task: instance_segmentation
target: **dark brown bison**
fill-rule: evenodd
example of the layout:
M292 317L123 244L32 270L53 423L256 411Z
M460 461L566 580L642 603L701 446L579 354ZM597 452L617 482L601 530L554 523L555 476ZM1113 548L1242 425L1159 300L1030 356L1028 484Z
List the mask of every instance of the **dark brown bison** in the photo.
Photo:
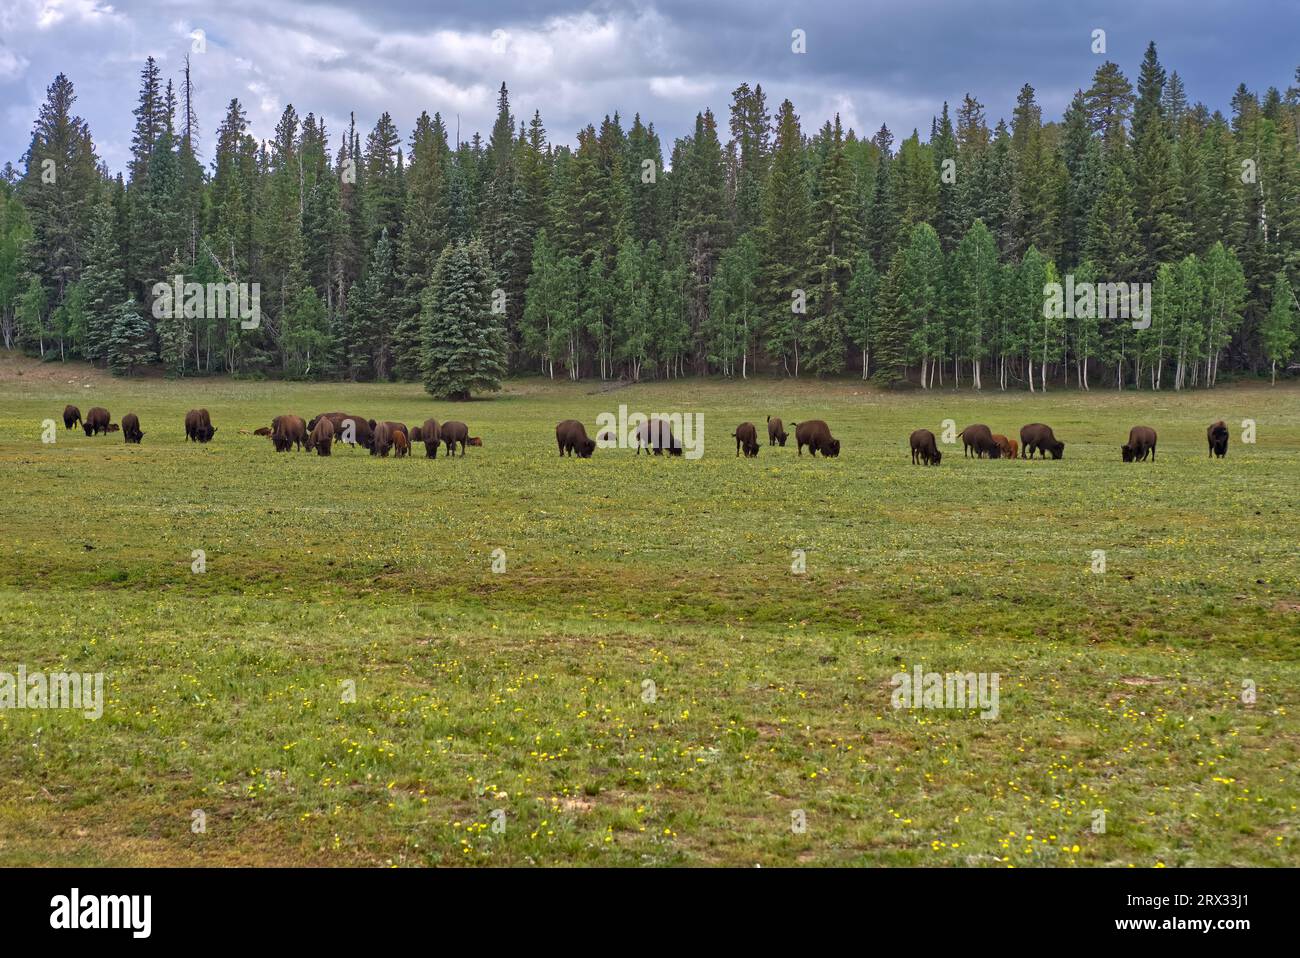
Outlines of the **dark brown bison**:
M769 438L769 446L776 445L785 446L788 435L784 428L781 419L767 416L767 427Z
M320 456L330 456L335 433L333 421L324 416L316 418L313 429L308 435L304 445L309 452L314 451Z
M1049 452L1054 460L1058 460L1062 458L1064 443L1056 439L1051 428L1045 424L1035 423L1022 427L1020 431L1021 451L1021 458L1032 458L1035 451L1039 452L1041 458L1045 458Z
M393 438L395 431L387 422L376 422L372 427L370 453L373 456L387 457L393 446Z
M102 407L91 407L82 421L82 427L85 435L90 436L108 432L111 418L109 412Z
M673 435L670 421L655 417L639 423L635 432L635 439L638 457L643 447L657 457L666 451L673 456L682 456L683 448L679 439Z
M268 437L272 435L272 431L271 427L260 427L253 431L253 435L261 437Z
M1121 447L1123 462L1145 461L1149 452L1152 462L1155 462L1157 435L1154 429L1144 426L1134 426L1130 431L1127 443Z
M396 458L402 458L407 456L410 451L410 443L406 433L402 430L394 428L391 431L394 454Z
M208 410L204 409L191 410L186 414L185 425L187 440L205 443L211 440L217 430L212 424Z
M1224 421L1220 420L1210 425L1207 429L1207 438L1209 450L1209 457L1225 457L1229 439L1229 431Z
M937 447L935 435L929 429L917 429L909 436L912 458L912 464L919 464L938 466L941 460L942 454Z
M556 439L560 457L567 453L571 458L575 453L581 458L590 458L596 448L596 441L588 437L584 424L577 420L570 419L562 421L556 425Z
M810 449L810 453L815 457L819 451L826 457L838 457L840 450L840 441L832 437L828 426L823 420L808 420L801 423L792 423L796 430L795 435L800 456L805 445Z
M105 430L106 433L114 433L120 431L120 425L117 423L110 423Z
M77 406L70 404L65 406L63 413L63 420L65 424L65 428L70 430L82 420L81 414Z
M307 425L308 434L313 431L321 418L328 418L334 426L334 442L352 445L370 449L372 441L372 429L369 420L359 416L342 412L329 412L316 417L309 421Z
M436 458L441 439L441 427L435 419L429 418L419 428L419 440L424 442L426 451L426 458Z
M982 424L972 424L958 434L963 439L964 447L964 457L969 457L973 449L976 458L982 458L986 455L991 459L1001 458L1002 448L995 440L989 426Z
M140 428L139 418L133 413L128 413L122 418L121 427L125 443L130 444L139 444L144 435Z
M409 438L412 444L423 441L422 426L419 425L411 427Z
M468 436L468 427L462 422L450 421L442 423L439 432L449 456L455 454L455 447L459 442L461 449L461 456L464 456L466 446L482 446L481 438Z
M305 421L301 417L294 415L283 415L275 417L272 423L271 439L277 452L289 452L296 443L298 450L302 449L308 434Z
M999 448L1000 454L1000 458L1007 459L1016 459L1018 446L1016 442L1000 434L993 434L992 438Z
M752 422L744 422L738 426L736 431L732 435L736 440L737 456L740 456L743 450L745 456L750 458L758 456L759 450L756 428Z

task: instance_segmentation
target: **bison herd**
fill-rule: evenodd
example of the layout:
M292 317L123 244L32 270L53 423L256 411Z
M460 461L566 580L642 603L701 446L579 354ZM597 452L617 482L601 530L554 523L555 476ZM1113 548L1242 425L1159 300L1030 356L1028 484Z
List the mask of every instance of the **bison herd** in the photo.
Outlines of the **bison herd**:
M254 435L270 437L276 452L305 451L328 457L335 443L361 447L375 456L403 458L413 453L415 443L424 443L426 458L436 458L440 445L453 457L458 446L463 458L467 446L482 446L481 438L469 435L467 424L457 421L440 422L431 418L415 428L398 421L380 421L342 412L327 412L308 420L289 414L274 417L270 426L254 429ZM988 425L976 423L956 434L962 439L965 457L1004 459L1062 458L1065 444L1056 438L1051 427L1038 422L1021 427L1018 441L993 433ZM112 422L107 408L95 406L83 416L77 406L68 404L62 413L66 430L81 425L87 437L121 431L127 444L139 444L145 435L134 412L124 416L120 425ZM639 424L633 436L638 456L643 448L654 455L682 456L683 447L665 418L651 418ZM806 446L812 456L838 457L841 446L823 420L809 420L792 424L800 457ZM555 433L559 456L590 458L598 445L579 420L569 419L556 424ZM1150 426L1134 426L1121 450L1123 462L1155 461L1157 434ZM913 465L938 466L943 458L933 431L918 428L908 437ZM184 422L187 441L209 443L217 431L206 408L188 410ZM736 440L736 457L756 458L760 450L757 428L749 421L739 424L731 435ZM1230 433L1221 419L1206 429L1210 457L1225 457ZM781 418L766 417L769 446L785 446L788 434ZM597 438L613 439L608 430Z

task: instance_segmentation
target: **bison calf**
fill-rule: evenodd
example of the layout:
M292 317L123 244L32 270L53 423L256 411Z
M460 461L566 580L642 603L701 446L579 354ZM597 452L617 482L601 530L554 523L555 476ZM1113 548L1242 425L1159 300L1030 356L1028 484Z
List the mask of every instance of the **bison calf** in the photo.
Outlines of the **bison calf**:
M407 435L404 431L397 429L392 429L392 436L394 453L396 458L402 458L408 456L410 449L410 444Z
M738 426L736 431L732 435L736 440L737 456L741 455L742 450L747 458L757 457L759 450L756 428L752 422L744 422Z
M917 429L909 436L913 465L919 464L938 466L941 460L942 453L937 447L935 435L929 429Z
M560 456L577 454L581 458L590 458L596 447L596 442L587 435L585 427L580 421L571 419L558 423L556 427L556 439Z
M1152 462L1155 461L1157 434L1152 428L1144 426L1134 426L1130 431L1127 443L1121 447L1123 462L1145 461L1149 452Z
M792 423L796 430L795 436L800 457L803 449L806 445L814 458L819 451L825 457L838 457L840 450L840 441L832 437L828 426L823 420L808 420L801 423Z

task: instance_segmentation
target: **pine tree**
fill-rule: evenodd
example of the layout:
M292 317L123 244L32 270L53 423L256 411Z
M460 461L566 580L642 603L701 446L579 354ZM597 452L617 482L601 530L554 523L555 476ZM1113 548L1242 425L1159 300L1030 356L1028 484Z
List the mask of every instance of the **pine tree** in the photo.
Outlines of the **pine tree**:
M109 368L115 375L128 376L140 368L153 362L155 358L152 331L135 298L131 298L117 307L114 315L111 337L109 343Z
M492 291L496 284L487 251L481 242L473 240L450 245L440 257L424 306L424 358L423 373L425 390L437 398L467 400L473 393L499 390L506 366L506 341L501 317L492 311Z
M802 154L802 133L792 104L787 98L778 112L775 145L764 201L764 217L759 239L762 267L759 297L765 346L768 353L781 361L786 372L797 376L805 332L804 313L797 312L799 290L806 297L813 278L810 271L811 247L810 201Z
M847 296L854 264L862 247L861 227L855 204L853 175L845 150L840 117L836 115L824 160L818 174L819 194L813 209L815 228L812 256L818 279L807 327L808 350L806 363L809 369L819 374L842 372L845 366L846 333L849 322Z

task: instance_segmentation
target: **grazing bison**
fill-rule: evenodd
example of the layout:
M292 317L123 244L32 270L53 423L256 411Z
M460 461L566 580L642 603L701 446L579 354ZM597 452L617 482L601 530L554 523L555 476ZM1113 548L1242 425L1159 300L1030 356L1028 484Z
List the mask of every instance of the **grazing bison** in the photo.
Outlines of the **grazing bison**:
M128 413L122 418L121 427L125 443L130 444L139 444L144 435L140 428L139 418L133 413Z
M87 436L97 435L101 432L105 433L109 432L110 418L109 411L101 407L92 407L87 413L82 422L82 428Z
M990 459L1000 458L1002 454L1002 449L996 441L989 427L983 424L972 424L958 434L963 439L964 447L964 457L969 457L973 449L977 458L982 458L987 454Z
M481 438L468 436L468 427L463 422L449 421L442 424L439 431L442 440L449 456L455 455L455 447L459 442L461 449L461 458L465 453L466 445L477 446L482 446Z
M328 412L314 418L308 422L307 429L309 433L313 431L321 418L328 418L334 426L334 442L360 446L367 449L371 449L372 437L371 421L359 416L342 412Z
M917 429L909 437L912 459L912 464L919 464L938 466L941 462L942 453L937 447L935 435L929 429Z
M396 458L402 458L407 456L410 451L410 443L408 438L406 432L395 428L391 430L393 449Z
M294 415L283 415L275 417L272 423L272 431L271 436L276 452L288 452L296 444L301 451L308 434L306 424L301 417Z
M423 441L422 426L417 425L411 428L409 439L412 444Z
M556 425L556 439L560 457L567 453L571 458L575 453L581 458L590 458L596 447L596 442L587 435L584 424L577 420L570 419L562 421Z
M77 406L70 404L65 406L63 413L63 419L66 429L71 429L82 420L81 414Z
M652 418L638 424L635 434L635 439L638 457L643 447L657 456L662 455L665 450L672 456L682 456L683 448L679 439L673 435L670 421L660 418Z
M838 457L840 450L840 441L832 437L828 426L823 420L808 420L801 423L792 423L796 430L795 435L800 456L805 445L809 447L811 454L815 457L819 451L826 457Z
M1017 457L1017 451L1018 447L1015 441L1011 440L1004 436L999 434L993 434L992 438L999 448L1000 454L1000 458L1009 459L1013 459Z
M191 410L186 414L185 425L187 440L205 443L211 440L217 429L212 425L208 410L204 409Z
M1032 458L1035 451L1039 452L1041 458L1045 458L1050 451L1053 460L1058 460L1062 458L1064 443L1056 439L1051 428L1045 424L1036 423L1023 426L1020 431L1020 439L1022 447L1021 458Z
M769 446L776 445L785 446L788 435L784 428L781 419L767 416L767 426L769 438Z
M426 451L426 458L436 458L441 439L441 427L435 419L429 418L419 428L419 440L424 442Z
M756 428L751 422L744 422L738 426L736 431L732 435L736 439L737 457L741 455L742 449L747 458L757 457L759 450Z
M1145 461L1149 452L1152 462L1155 461L1157 434L1152 428L1144 426L1135 426L1130 431L1127 444L1121 447L1123 462Z
M393 438L395 431L387 422L377 422L372 425L370 453L373 456L387 457L393 446L394 442Z
M335 433L333 421L323 416L317 418L314 422L314 427L307 437L304 444L308 452L314 451L320 456L330 456Z
M1209 449L1209 457L1225 457L1229 439L1229 431L1224 421L1220 420L1207 427L1207 437Z

